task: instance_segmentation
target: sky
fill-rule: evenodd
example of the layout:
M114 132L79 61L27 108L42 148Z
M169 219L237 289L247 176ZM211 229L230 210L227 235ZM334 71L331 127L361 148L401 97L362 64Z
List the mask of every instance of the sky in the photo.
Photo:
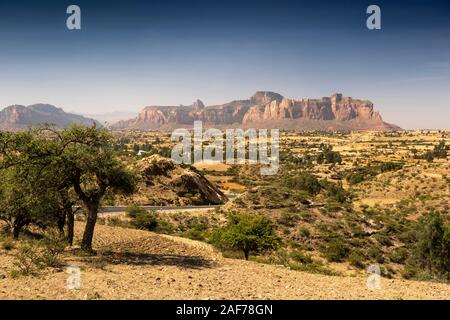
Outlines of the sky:
M97 114L121 111L136 112L148 105L187 105L199 98L207 105L220 104L236 99L246 99L258 90L275 91L289 98L320 98L338 92L351 97L371 100L386 122L394 123L406 129L450 129L450 1L401 0L395 1L272 1L258 0L198 1L78 0L64 1L0 0L0 108L15 104L48 103L79 114ZM81 30L68 30L66 26L66 8L74 3L81 8ZM375 4L381 8L381 30L370 30L366 28L367 6Z

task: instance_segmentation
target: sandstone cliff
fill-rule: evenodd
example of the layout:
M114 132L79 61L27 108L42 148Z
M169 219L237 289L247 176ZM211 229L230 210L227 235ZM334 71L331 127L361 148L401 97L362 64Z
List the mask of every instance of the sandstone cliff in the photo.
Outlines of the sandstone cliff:
M305 99L297 100L285 98L279 94L268 91L258 91L248 100L237 100L222 105L206 106L199 99L192 106L151 106L144 108L136 118L125 121L121 121L112 126L113 129L135 128L140 129L161 129L192 125L194 121L201 120L205 125L243 127L293 129L327 129L331 130L344 129L367 130L393 130L401 128L384 122L380 114L374 111L373 103L366 100L355 99L337 94L319 99Z

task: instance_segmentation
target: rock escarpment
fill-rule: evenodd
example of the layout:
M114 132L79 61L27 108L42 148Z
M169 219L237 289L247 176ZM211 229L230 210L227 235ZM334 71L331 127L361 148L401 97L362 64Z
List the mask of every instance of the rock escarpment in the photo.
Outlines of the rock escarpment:
M367 100L362 100L345 97L341 94L337 94L319 99L304 99L298 100L285 98L279 94L268 91L258 91L248 100L237 100L221 105L205 106L199 99L192 106L150 106L143 109L135 119L119 122L112 126L113 129L135 128L140 129L156 129L171 128L186 125L192 125L194 121L202 121L205 125L226 126L259 127L269 128L274 127L282 129L330 129L387 130L399 129L399 127L384 122L380 114L374 110L374 104Z

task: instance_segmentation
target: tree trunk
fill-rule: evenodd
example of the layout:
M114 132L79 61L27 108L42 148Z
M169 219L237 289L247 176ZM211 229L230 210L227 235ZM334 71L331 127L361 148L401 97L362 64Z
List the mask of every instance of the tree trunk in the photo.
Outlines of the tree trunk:
M19 236L22 229L26 224L27 226L27 222L26 220L21 218L22 217L19 217L15 219L15 220L12 227L12 233L13 237L15 240L19 239Z
M99 204L98 203L92 204L92 203L87 205L88 209L88 213L83 237L81 246L82 250L89 252L92 252L92 243L94 232L96 221L97 220L98 208Z
M70 208L70 213L68 210L67 215L67 234L66 239L69 245L71 246L73 245L74 231L74 213L72 208Z
M244 250L244 254L245 260L249 260L249 250L245 249Z
M17 240L19 239L20 232L22 227L21 225L14 225L13 228L12 232L13 236L14 239Z
M64 237L64 227L66 223L66 218L67 214L65 209L63 209L63 211L58 218L57 225L59 233L62 238Z

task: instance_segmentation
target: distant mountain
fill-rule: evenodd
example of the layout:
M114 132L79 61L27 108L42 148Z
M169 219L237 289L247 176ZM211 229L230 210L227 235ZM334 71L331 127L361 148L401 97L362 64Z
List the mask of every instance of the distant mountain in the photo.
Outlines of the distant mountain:
M194 121L201 120L206 126L229 127L278 128L283 129L316 130L394 130L401 129L397 126L389 124L383 121L381 115L374 111L373 103L369 101L356 99L337 94L319 99L305 99L297 100L284 98L281 94L268 91L259 91L247 100L236 100L222 105L206 106L199 99L190 106L150 106L143 109L136 118L119 122L111 126L114 129L169 129L177 127L192 125Z
M26 128L33 125L46 124L44 123L55 125L60 128L67 127L74 123L90 126L95 123L99 126L101 126L98 121L75 114L67 113L62 109L48 104L35 104L30 106L14 105L7 107L0 111L0 129L5 130L17 130Z
M124 119L128 119L136 116L138 112L108 112L110 113L88 114L82 114L83 116L94 119L98 121L103 124L105 123L112 124Z

